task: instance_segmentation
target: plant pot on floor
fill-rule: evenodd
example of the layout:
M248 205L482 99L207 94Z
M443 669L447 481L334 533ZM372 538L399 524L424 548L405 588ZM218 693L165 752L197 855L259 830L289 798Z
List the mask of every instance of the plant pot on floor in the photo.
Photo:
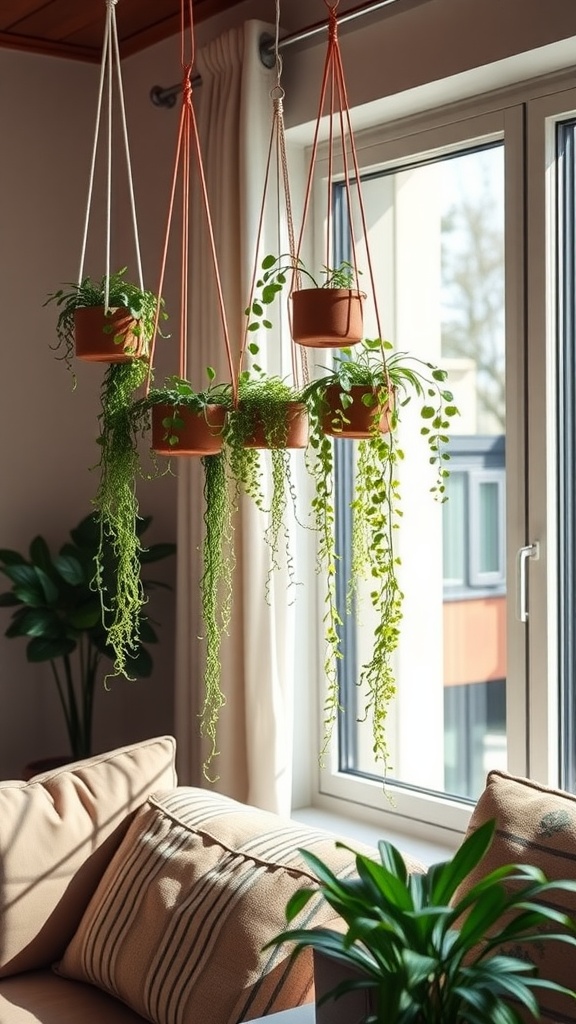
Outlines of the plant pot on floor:
M294 401L286 404L286 417L285 426L278 430L278 437L267 436L268 433L262 420L257 420L251 435L244 441L244 446L248 448L269 449L281 448L286 449L305 449L308 442L308 416L306 404Z
M227 411L224 405L209 404L200 412L187 407L160 403L152 406L152 448L156 453L164 455L194 455L203 456L217 454L222 450L223 434Z
M93 362L116 363L126 362L147 356L146 346L140 334L133 331L139 323L132 317L128 309L123 307L112 308L106 313L103 306L92 306L75 309L74 317L75 354L80 359Z
M378 397L378 390L368 386L354 385L345 393L340 385L335 384L326 386L323 402L327 409L322 418L322 430L326 435L354 439L366 439L373 435L376 419L377 429L383 435L391 431L394 403L388 399L382 404ZM342 400L344 394L353 400L344 406Z
M295 290L292 294L292 338L298 344L309 347L332 348L348 347L361 341L363 337L363 302L366 297L364 293L353 289L339 288L312 288Z

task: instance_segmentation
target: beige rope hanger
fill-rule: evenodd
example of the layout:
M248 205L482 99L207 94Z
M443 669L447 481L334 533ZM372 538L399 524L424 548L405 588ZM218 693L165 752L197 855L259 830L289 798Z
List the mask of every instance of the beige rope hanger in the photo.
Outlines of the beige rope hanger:
M144 291L143 277L138 230L124 97L116 18L116 8L117 0L106 0L106 16L94 137L88 189L87 201L78 278L78 285L82 283L94 187L95 168L99 141L103 100L106 92L107 110L107 172L104 306L107 312L109 305L109 285L111 248L112 166L113 96L114 76L116 80L120 108L129 190L131 214L137 265L139 288Z

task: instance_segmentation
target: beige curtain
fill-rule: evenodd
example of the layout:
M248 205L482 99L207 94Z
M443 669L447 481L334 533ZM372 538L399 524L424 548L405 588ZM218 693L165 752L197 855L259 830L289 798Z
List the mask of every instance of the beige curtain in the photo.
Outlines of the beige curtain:
M222 648L222 682L227 701L219 725L219 755L213 765L220 778L214 787L232 797L280 813L289 813L291 796L292 700L294 613L287 596L288 582L283 572L275 572L267 602L265 594L269 557L263 538L266 522L250 502L244 502L236 524L237 557L232 624ZM261 34L271 28L253 20L224 34L197 53L197 68L203 81L194 96L231 342L235 356L240 345L252 273L272 115L271 91L276 74L266 69L259 58L258 45ZM207 786L201 772L202 758L198 717L203 691L202 629L199 592L200 554L203 532L202 470L198 461L179 460L176 722L181 782ZM189 350L189 377L197 388L205 385L205 366L215 366L220 379L228 379L214 278L201 210L196 197L191 226L192 239ZM285 373L278 345L270 345L259 360L272 372ZM275 223L276 210L267 213Z

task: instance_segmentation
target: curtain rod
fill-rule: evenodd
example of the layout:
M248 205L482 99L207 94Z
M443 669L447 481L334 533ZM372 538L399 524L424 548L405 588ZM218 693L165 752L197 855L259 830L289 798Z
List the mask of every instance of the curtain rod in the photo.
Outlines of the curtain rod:
M362 16L374 13L386 7L403 2L406 7L410 0L370 0L370 2L362 4L341 15L337 19L339 26ZM179 84L169 87L153 86L150 92L150 98L153 104L160 107L171 108L175 105L177 97L183 87ZM323 21L284 37L279 41L278 49L283 50L294 44L311 37L327 29L327 23ZM259 41L259 53L261 61L265 66L270 68L274 66L274 38L268 34L263 34ZM197 74L192 76L192 85L195 87L201 84L201 76ZM424 0L415 0L416 3Z

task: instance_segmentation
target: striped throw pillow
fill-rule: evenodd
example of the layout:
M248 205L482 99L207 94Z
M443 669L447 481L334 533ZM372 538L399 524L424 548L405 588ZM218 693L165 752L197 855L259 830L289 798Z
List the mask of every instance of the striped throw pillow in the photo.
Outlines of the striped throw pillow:
M102 880L76 934L56 970L66 977L87 981L116 996L155 1024L189 1024L194 1021L216 1024L235 1024L313 1000L313 968L310 950L292 962L288 948L262 949L285 925L285 905L294 891L314 881L297 849L306 846L344 875L355 871L352 853L336 847L332 835L239 803L204 790L183 787L151 797L137 817ZM326 923L334 914L325 903L313 899L303 912L303 924Z
M550 880L576 879L576 796L550 788L528 779L515 777L500 771L490 771L485 789L478 801L469 823L468 834L487 821L495 819L496 831L491 847L479 866L457 893L459 899L473 884L490 871L506 864L521 863L534 865L542 869ZM576 971L576 953L569 944L535 941L508 949L508 953L527 959L536 965L539 976L573 988ZM570 1024L576 1024L576 1002L572 999L543 991L538 995L542 1018ZM552 896L555 907L576 918L576 894L558 890Z

